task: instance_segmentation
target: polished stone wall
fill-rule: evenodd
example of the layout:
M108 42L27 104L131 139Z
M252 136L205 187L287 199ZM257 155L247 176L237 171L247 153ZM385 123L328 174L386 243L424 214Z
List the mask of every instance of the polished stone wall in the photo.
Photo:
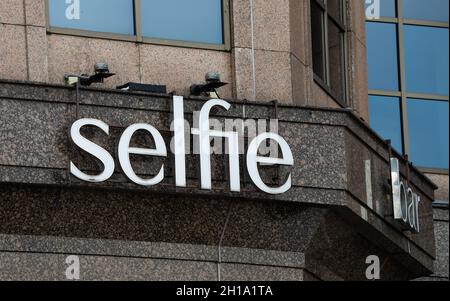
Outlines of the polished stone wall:
M90 73L95 62L106 61L117 75L106 82L103 87L111 87L131 81L167 85L169 90L181 95L188 95L188 88L192 83L202 81L205 73L212 70L220 71L223 80L231 83L220 90L221 97L240 99L267 101L275 99L287 104L338 108L338 103L313 81L309 13L309 0L255 0L252 8L249 0L231 0L231 51L227 52L134 43L47 33L44 0L1 0L0 5L0 79L9 79L62 84L64 73ZM347 42L349 98L351 106L358 117L368 121L366 53L365 48L364 1L349 1L347 19L349 30ZM435 200L448 202L448 175L436 174L426 174L440 188L436 191ZM364 198L362 179L357 171L352 178L358 183L352 185L360 200ZM436 234L441 239L436 242L438 250L449 250L447 236ZM255 64L256 90L253 90L253 60ZM252 39L250 11L253 13L254 28ZM367 203L372 211L378 205L376 201ZM26 161L38 161L44 158L30 156ZM435 229L442 228L442 224L437 219ZM355 171L363 167L361 161ZM362 211L356 206L353 211Z
M119 241L46 237L0 235L0 246L3 251L0 254L0 280L24 280L33 281L37 279L51 281L66 281L67 257L74 254L79 257L80 265L80 280L87 281L159 281L163 280L176 281L266 281L270 280L313 281L318 279L305 270L304 256L297 253L222 247L220 260L217 247L181 244ZM18 254L17 250L23 251Z
M447 281L449 280L449 211L448 204L443 203L442 205L437 204L435 205L434 214L435 225L436 247L437 261L436 259L433 277L431 278L432 280Z
M144 189L128 182L118 168L112 179L102 184L87 184L76 179L68 173L68 162L73 161L84 170L98 171L98 164L71 144L67 131L74 120L85 117L100 119L111 126L110 138L97 131L88 130L83 133L113 154L118 138L125 127L138 122L149 123L161 131L168 142L170 138L171 98L166 95L152 95L91 88L81 90L79 116L76 116L75 90L64 86L33 84L26 82L0 81L0 223L2 263L6 272L0 276L6 279L29 277L21 274L22 268L14 268L18 261L31 266L37 276L47 268L49 272L38 278L53 279L61 277L60 262L67 254L79 254L88 268L86 277L93 280L108 263L117 261L116 279L130 279L136 269L135 277L153 278L145 271L134 268L140 261L153 267L161 279L179 279L183 273L171 269L171 260L182 260L187 272L199 263L203 272L192 279L218 279L217 270L223 279L322 280L365 280L366 257L377 254L383 263L382 278L386 280L412 279L432 275L434 268L435 248L433 216L434 184L416 169L410 168L411 185L422 197L420 209L421 233L413 235L392 219L392 207L386 185L389 178L389 147L349 110L304 108L263 103L233 102L230 111L215 110L211 117L219 120L240 118L257 119L278 118L280 133L291 146L296 163L292 171L292 189L284 195L272 196L258 191L242 171L242 192L238 194L229 192L223 156L212 156L214 190L204 191L198 189L198 156L188 156L188 187L181 189L174 186L172 160L137 159L134 166L139 174L150 176L155 174L161 163L165 163L166 179L159 185ZM200 260L180 254L161 258L154 254L114 253L121 251L112 247L106 252L102 245L117 244L129 249L141 243L193 246L203 252L212 249L216 255ZM205 99L186 98L185 103L186 118L192 123L192 113L201 109ZM286 170L263 169L265 180L276 183L285 176ZM404 177L408 173L403 161L400 168ZM167 274L157 272L166 262ZM282 252L277 262L272 252ZM268 251L271 257L268 261L263 258Z

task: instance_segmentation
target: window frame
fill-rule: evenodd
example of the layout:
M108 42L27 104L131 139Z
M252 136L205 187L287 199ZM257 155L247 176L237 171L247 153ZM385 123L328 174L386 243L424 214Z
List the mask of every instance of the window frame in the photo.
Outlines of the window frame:
M224 51L231 51L231 31L230 20L231 16L230 9L230 0L222 0L222 26L223 44L212 44L197 42L184 41L165 39L160 39L144 37L142 34L141 9L141 0L132 0L134 8L134 21L135 35L127 35L75 29L56 27L50 25L50 9L49 0L45 0L46 28L48 34L57 34L75 36L90 38L94 38L133 42L143 44L148 44L169 46L200 49Z
M348 31L346 14L347 0L336 0L341 2L341 9L340 13L342 17L342 20L337 19L329 10L327 1L337 1L335 0L313 0L322 10L323 15L322 22L323 31L321 37L324 50L323 67L324 68L325 80L323 79L313 71L314 81L330 96L342 107L346 108L350 105L348 97L349 92L348 83L349 83L348 76L348 53L347 55L348 48L347 35ZM341 32L341 56L342 80L341 84L343 89L341 98L331 87L330 70L329 37L328 39L328 23L330 18Z
M408 115L408 99L417 99L433 101L442 101L449 102L449 96L446 96L433 94L411 93L407 92L406 79L405 45L404 29L405 25L423 26L427 27L444 28L449 29L449 23L445 22L429 21L423 20L407 19L403 18L403 0L396 0L396 9L397 17L382 17L378 19L366 19L366 22L395 24L397 28L397 41L399 80L399 91L390 91L369 89L369 96L378 96L397 97L400 99L401 111L401 122L403 141L402 140L405 157L410 155L410 141ZM449 169L421 167L417 168L423 172L441 175L449 175Z

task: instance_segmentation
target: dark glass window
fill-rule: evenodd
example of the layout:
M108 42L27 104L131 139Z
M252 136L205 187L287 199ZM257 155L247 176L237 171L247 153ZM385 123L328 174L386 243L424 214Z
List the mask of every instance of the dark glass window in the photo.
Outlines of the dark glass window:
M395 24L372 22L368 22L366 26L367 52L369 83L369 89L378 90L399 91L398 59L397 38L397 27Z
M446 101L436 101L412 99L408 99L408 122L410 146L410 156L415 165L422 167L432 168L449 169L449 103Z
M385 139L390 139L393 147L400 153L403 154L403 143L402 132L400 99L395 97L373 96L369 96L369 102L370 120L371 126L379 135Z
M336 0L331 0L327 1L327 8L330 15L339 20L341 20L343 19L342 12L342 5L343 5L342 1Z
M449 0L403 0L404 17L407 19L412 19L430 21L445 22L449 22Z
M345 85L344 76L344 67L343 38L341 34L341 31L337 24L333 21L328 21L328 44L329 66L329 84L332 91L336 94L339 99L344 99L344 83Z
M342 0L311 0L311 22L313 69L317 80L339 103L344 104L346 96L345 91L345 54L344 50L345 44L345 19L343 15L344 4Z
M223 44L222 25L222 0L197 0L193 1L181 0L141 0L142 35L145 37L204 43L215 44Z
M321 7L315 1L311 1L311 14L312 36L312 43L313 65L313 69L315 74L321 79L325 82L325 53L323 31L324 33L324 26L323 15Z
M449 96L449 33L448 29L422 26L404 25L405 55L406 79L406 84L408 92L415 93L445 95Z
M59 0L49 0L49 14L50 26L61 28L82 30L107 33L111 33L127 35L134 35L134 14L133 1L129 0L81 0L68 2Z

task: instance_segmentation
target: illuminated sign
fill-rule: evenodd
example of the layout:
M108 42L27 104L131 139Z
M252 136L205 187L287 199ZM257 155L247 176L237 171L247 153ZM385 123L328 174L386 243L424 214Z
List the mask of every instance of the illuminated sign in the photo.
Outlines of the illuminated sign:
M197 137L199 142L201 189L206 190L212 190L211 167L211 138L227 139L227 153L229 160L229 167L230 191L239 193L241 189L240 176L239 135L234 131L225 131L211 130L210 119L210 113L213 108L218 107L228 110L232 107L228 102L218 99L214 99L205 103L198 116L198 128L186 129L186 124L184 118L184 98L179 96L173 96L173 117L175 172L175 183L177 187L186 187L186 147L185 134L187 129L193 135ZM167 147L160 132L150 124L133 124L126 129L121 136L117 151L119 161L122 171L129 180L138 185L145 186L151 186L159 184L164 178L164 165L162 165L157 175L150 179L145 179L137 175L133 169L130 160L130 155L135 155L159 157L168 157ZM294 161L292 152L286 141L278 133L266 132L259 135L250 142L246 155L247 171L254 184L262 191L271 194L283 194L291 188L292 182L290 173L284 184L278 187L271 187L265 184L259 172L259 164L285 166L293 167ZM104 166L103 171L96 175L89 175L81 171L74 163L70 161L70 170L71 174L81 180L94 183L106 182L113 174L115 169L115 161L111 154L103 148L81 135L81 128L88 126L98 127L109 136L109 125L97 119L80 119L73 123L70 130L70 136L74 144L99 160ZM130 147L131 140L137 131L144 132L154 139L155 145L154 149ZM277 143L282 153L278 156L259 156L259 148L269 140Z

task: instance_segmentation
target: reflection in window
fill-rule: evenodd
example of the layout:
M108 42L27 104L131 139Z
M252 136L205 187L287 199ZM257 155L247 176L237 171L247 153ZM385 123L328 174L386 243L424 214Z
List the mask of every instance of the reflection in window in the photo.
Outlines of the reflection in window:
M130 40L135 40L139 42L153 42L179 45L181 40L187 47L203 44L211 48L221 49L226 43L225 39L224 26L227 22L224 12L228 2L220 0L108 0L48 0L49 25L51 30L68 34L108 37Z
M445 22L449 22L449 0L403 0L404 12L404 18L408 19L412 19L430 21Z
M142 33L144 37L160 39L164 39L214 44L223 44L222 25L222 0L197 0L193 1L179 0L141 0L141 5Z
M391 97L373 96L369 96L369 106L371 127L385 140L391 140L392 147L402 154L403 152L402 140L401 117L400 102L399 98Z
M409 155L412 162L419 167L430 169L448 169L448 125L449 114L448 110L449 96L449 57L448 0L405 0L399 1L381 0L381 20L374 20L368 17L366 24L369 83L371 126L386 139L392 139L395 148L399 149L403 145L403 152ZM395 13L403 19L385 17L395 17Z
M405 54L406 74L407 88L408 92L428 94L449 95L449 33L448 29L442 28L427 27L421 26L405 25L404 29L405 35Z
M397 17L397 11L396 7L397 5L396 0L380 0L380 6L381 10L380 13L381 17L389 17L393 18Z
M445 169L449 169L449 103L446 101L435 101L425 100L409 99L407 104L410 147L410 156L413 163L417 166L430 168Z
M132 0L79 0L80 6L75 5L76 1L66 4L66 1L56 0L49 0L49 14L50 26L61 28L83 30L96 32L120 34L125 35L134 35L134 9Z
M378 90L399 91L398 61L397 38L397 29L395 24L369 22L366 25L367 53L369 76L369 89Z

